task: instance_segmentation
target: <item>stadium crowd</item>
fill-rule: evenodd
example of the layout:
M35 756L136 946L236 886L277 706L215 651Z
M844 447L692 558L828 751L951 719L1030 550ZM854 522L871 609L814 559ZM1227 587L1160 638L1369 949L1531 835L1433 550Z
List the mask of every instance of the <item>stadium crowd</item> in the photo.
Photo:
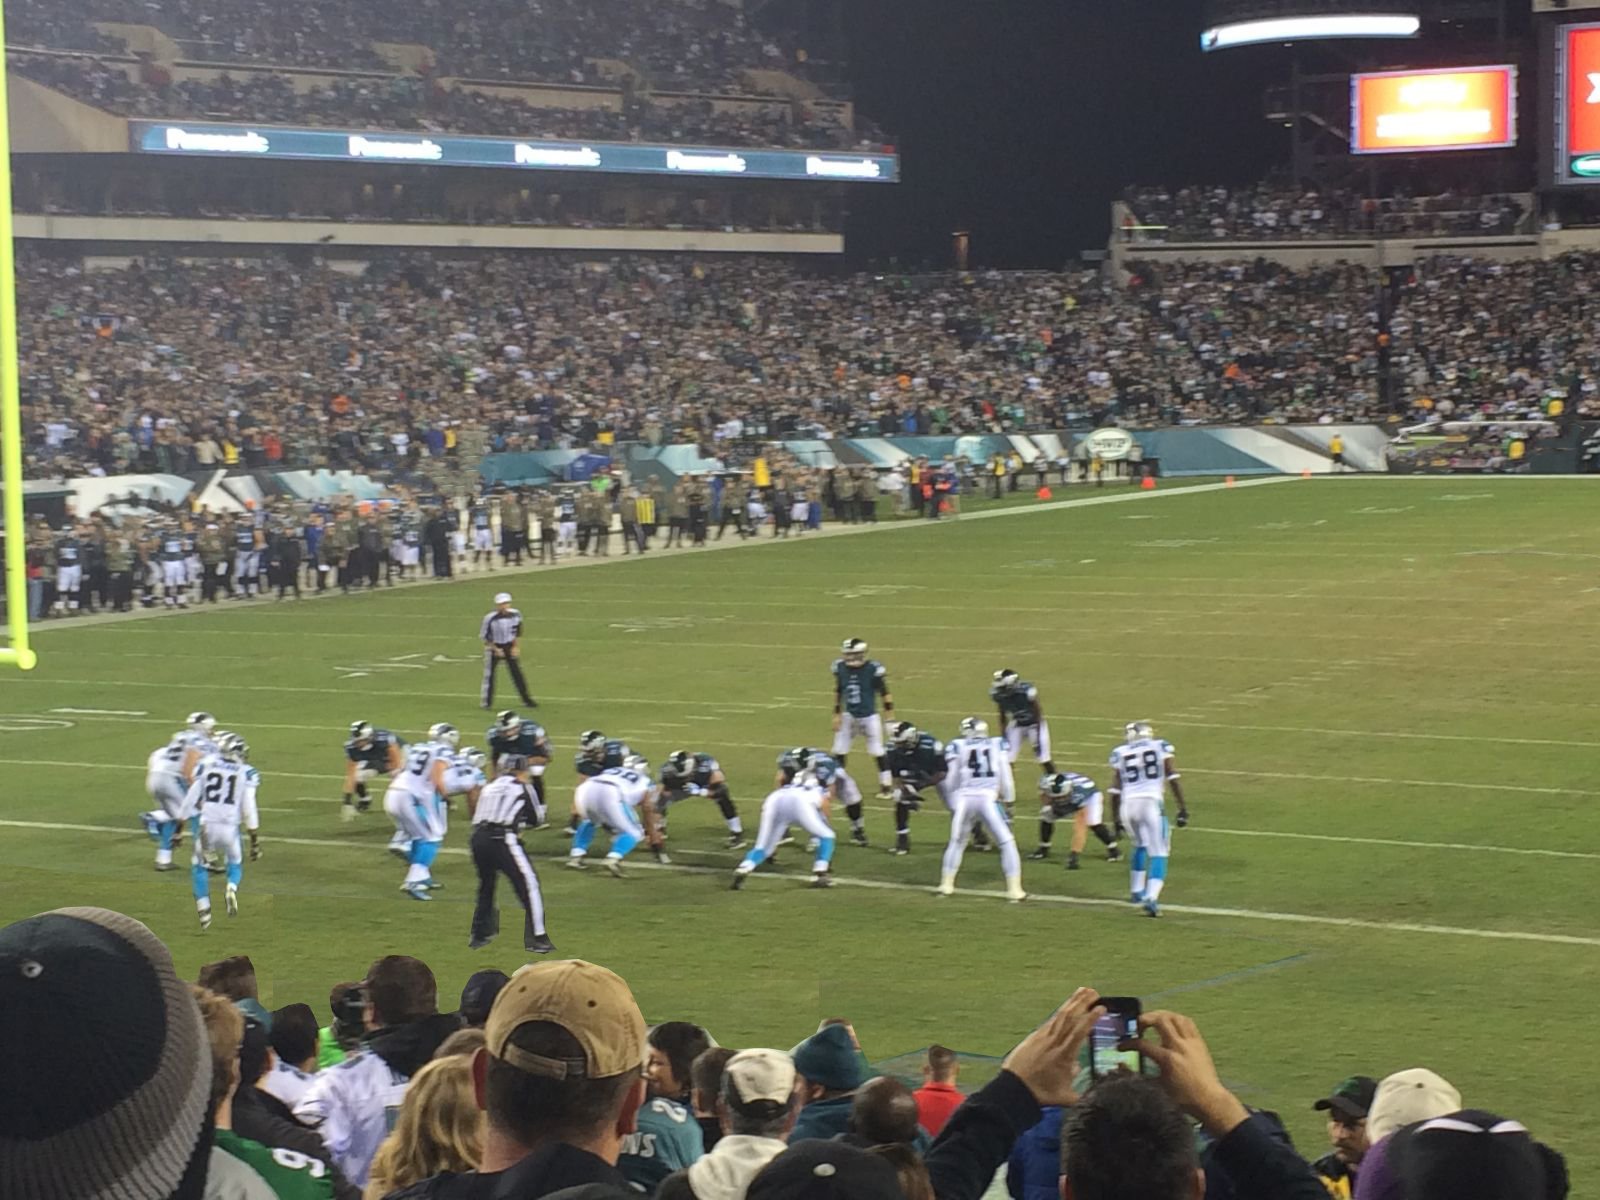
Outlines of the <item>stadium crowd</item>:
M760 91L743 72L756 67L805 72L808 59L803 49L752 28L742 6L705 0L481 0L465 5L432 1L379 9L355 0L323 0L266 9L247 0L171 0L157 8L137 0L96 0L73 8L71 17L43 0L20 0L7 20L11 45L105 51L117 45L91 22L152 25L179 42L187 58L200 61L233 61L343 70L392 70L373 43L427 46L437 75L575 83L600 82L594 59L618 60L644 75L655 89L753 94Z
M253 73L156 85L133 80L119 65L84 57L10 54L7 61L20 74L119 116L160 119L185 118L543 138L838 149L881 144L882 136L869 128L863 137L834 118L832 110L797 101L726 111L708 99L669 103L629 94L625 111L596 107L573 108L536 106L522 99L465 88L444 87L422 77L393 75L336 79L300 92L285 74Z
M1292 240L1302 238L1507 234L1518 231L1529 213L1514 195L1448 191L1435 195L1393 194L1374 197L1352 188L1293 186L1276 182L1245 188L1193 186L1176 188L1133 186L1122 195L1131 215L1121 234L1130 241Z
M978 1200L1000 1175L1014 1200L1327 1200L1561 1200L1569 1190L1564 1158L1517 1121L1465 1106L1458 1090L1425 1068L1348 1078L1310 1106L1327 1114L1331 1152L1313 1163L1300 1156L1276 1114L1249 1109L1225 1086L1196 1023L1176 1012L1144 1012L1132 1042L1145 1071L1096 1074L1084 1059L1100 996L1082 987L1006 1056L995 1078L966 1096L959 1086L959 1057L939 1045L928 1049L922 1087L872 1072L850 1023L829 1019L791 1049L719 1047L701 1025L676 1019L649 1027L625 979L583 960L544 961L516 972L478 971L465 984L457 1011L440 1013L436 976L419 958L392 954L373 962L362 980L333 987L326 1027L305 1002L264 1009L250 959L240 956L202 966L194 986L179 981L169 951L139 922L105 909L75 908L38 915L0 929L0 999L11 1018L1 1036L10 1068L0 1080L0 1193L46 1200L112 1193L124 1200L483 1200L626 1200Z
M1376 272L1346 265L1297 272L1264 263L1137 268L1124 288L1095 273L892 276L826 274L767 259L684 260L621 256L603 264L529 255L456 261L417 257L376 258L359 277L326 265L149 260L90 274L61 258L23 255L19 267L26 470L31 477L199 469L219 465L382 468L440 453L464 428L482 432L486 452L587 446L596 440L715 444L730 426L749 438L1024 431L1115 421L1130 427L1270 421L1325 422L1391 419L1381 397ZM1387 350L1404 421L1536 419L1558 402L1581 417L1600 414L1600 348L1590 320L1600 256L1575 254L1545 263L1431 259L1401 285Z

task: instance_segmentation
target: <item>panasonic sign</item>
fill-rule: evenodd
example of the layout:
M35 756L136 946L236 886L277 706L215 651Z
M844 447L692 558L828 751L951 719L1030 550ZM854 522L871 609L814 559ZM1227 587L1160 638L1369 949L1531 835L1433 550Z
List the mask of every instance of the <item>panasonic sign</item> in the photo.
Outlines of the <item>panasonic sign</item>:
M835 160L812 155L807 157L805 167L807 176L822 178L879 179L883 173L879 162L869 159Z
M188 152L265 154L270 151L270 141L254 131L234 132L195 132L176 127L167 127L165 131L165 143L168 150Z
M735 153L714 154L669 150L666 155L666 165L668 170L723 174L739 174L745 172L747 165L745 158Z
M601 155L591 147L585 146L578 148L538 147L519 142L514 149L514 162L520 166L529 166L567 168L596 168L602 164Z
M348 137L348 152L350 157L390 161L440 161L443 157L442 147L428 138L418 142L385 140L353 135Z
M1385 14L1350 14L1344 15L1273 18L1236 22L1212 27L1202 33L1200 38L1202 51L1213 51L1262 43L1333 39L1412 38L1419 35L1421 21L1417 15Z

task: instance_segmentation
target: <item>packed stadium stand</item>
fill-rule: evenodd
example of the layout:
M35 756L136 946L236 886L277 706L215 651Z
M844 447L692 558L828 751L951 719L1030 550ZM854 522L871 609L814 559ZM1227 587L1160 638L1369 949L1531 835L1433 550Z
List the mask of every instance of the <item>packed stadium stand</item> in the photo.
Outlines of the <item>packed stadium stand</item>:
M204 467L207 444L235 443L246 465L391 466L396 445L425 454L430 430L466 424L487 430L493 450L581 445L604 429L619 440L704 441L732 418L759 434L807 436L1055 429L1116 420L1129 426L1304 421L1539 419L1555 400L1581 415L1600 415L1600 343L1571 314L1589 306L1600 270L1596 254L1505 264L1452 258L1425 261L1398 283L1360 266L1291 270L1266 263L1135 267L1123 285L1097 272L898 276L822 272L767 258L618 258L604 264L529 254L458 260L389 255L354 272L336 263L147 260L90 272L63 255L32 253L21 260L23 395L31 474ZM1382 287L1395 289L1386 367L1375 317Z

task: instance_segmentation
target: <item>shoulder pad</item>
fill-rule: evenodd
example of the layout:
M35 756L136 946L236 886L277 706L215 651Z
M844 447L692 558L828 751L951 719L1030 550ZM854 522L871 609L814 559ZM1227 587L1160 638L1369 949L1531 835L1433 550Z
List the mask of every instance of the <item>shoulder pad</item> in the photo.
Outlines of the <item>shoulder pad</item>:
M831 669L836 673L844 664L843 658L834 659Z
M869 664L873 670L875 676L881 678L886 676L886 668L879 662L874 661Z
M1170 742L1163 741L1160 743L1163 753L1170 755L1174 753L1174 749Z
M1038 697L1038 689L1033 685L1030 684L1026 686L1025 693L1026 697L1031 701L1036 701Z

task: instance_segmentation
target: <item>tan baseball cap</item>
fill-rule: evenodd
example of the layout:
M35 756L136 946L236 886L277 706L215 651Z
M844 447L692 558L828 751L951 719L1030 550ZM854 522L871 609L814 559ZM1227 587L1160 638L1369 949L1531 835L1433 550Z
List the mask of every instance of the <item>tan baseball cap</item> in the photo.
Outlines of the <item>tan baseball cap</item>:
M530 964L517 971L497 995L485 1024L488 1054L530 1074L554 1078L608 1078L642 1069L647 1055L646 1026L640 1010L626 982L611 970L577 959ZM549 1021L570 1033L584 1051L581 1059L557 1059L533 1054L510 1044L510 1037L525 1024Z
M1368 1115L1367 1134L1374 1143L1403 1126L1460 1111L1463 1099L1455 1087L1431 1070L1424 1068L1412 1068L1389 1075L1380 1082Z

